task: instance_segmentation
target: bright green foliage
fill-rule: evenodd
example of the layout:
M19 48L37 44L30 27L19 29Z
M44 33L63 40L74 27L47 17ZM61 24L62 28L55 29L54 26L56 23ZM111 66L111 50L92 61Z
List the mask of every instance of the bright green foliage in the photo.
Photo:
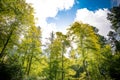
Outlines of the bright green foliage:
M52 31L50 39L50 43L45 45L44 46L45 50L43 49L42 51L41 46L43 45L41 41L41 37L42 35L40 27L36 27L33 13L33 9L30 4L28 4L23 0L1 0L0 3L0 80L110 80L112 79L119 80L120 72L120 56L118 51L116 55L111 55L111 49L109 45L106 45L106 39L102 36L97 33L98 31L96 28L87 24L84 24L80 22L75 22L66 30L68 30L66 35L61 32L56 32L55 36ZM108 14L108 18L113 24L114 28L115 32L118 27L118 22L120 22L119 17L119 7L115 7L110 11L113 13Z
M79 73L77 73L81 75L77 76L77 78L81 76L82 74L82 73L86 75L84 78L86 78L86 80L94 79L98 78L99 74L98 70L97 65L98 67L99 62L98 64L98 60L100 55L99 51L100 53L100 45L98 43L98 38L94 31L93 27L87 24L79 23L80 22L75 22L75 24L74 22L68 30L69 37L72 39L70 40L74 42L73 43L77 45L77 48L75 50L76 56L79 56L78 59L80 63L78 64L79 66L78 65L78 70L82 71ZM94 72L92 71L94 71L98 72L98 73L94 74L94 73ZM92 70L93 68L94 70ZM94 75L93 77L93 73ZM76 66L77 68L77 65ZM82 69L84 70L81 70Z
M25 66L25 71L26 75L36 75L34 76L38 75L41 70L41 67L39 67L40 63L41 55L41 43L40 39L41 35L41 32L39 26L38 28L35 26L30 26L32 27L28 28L27 32L25 33L27 34L25 34L20 46L20 55L19 53L20 59L22 59L22 61L21 61L23 66L24 68Z
M60 32L56 32L56 38L53 39L52 35L51 37L52 37L51 41L52 40L50 45L48 45L49 47L48 48L49 58L49 62L48 60L49 64L49 73L48 71L49 79L52 80L58 80L59 79L64 80L65 78L65 74L68 72L65 71L67 67L66 68L67 63L67 61L66 63L67 58L65 58L64 54L66 53L66 49L69 45L69 40L68 40L66 35L65 35Z
M30 28L34 30L32 33L36 33L32 35L34 36L38 36L42 34L41 33L40 30L35 27L35 25L33 13L33 9L30 5L25 2L25 0L10 0L12 1L6 0L1 0L0 3L0 35L0 58L1 64L5 64L4 70L11 69L11 74L7 76L9 76L12 78L8 80L15 80L13 79L12 79L15 74L17 75L17 73L12 73L13 72L19 71L23 71L23 67L25 67L25 66L21 64L25 63L27 64L26 57L28 57L28 56L24 57L25 55L25 51L29 51L30 50L25 50L29 48L25 46L26 45L22 46L21 46L25 40L21 43L21 38L27 30L28 33L24 36L28 35L32 36L30 30ZM34 44L37 44L37 47L30 43L29 47L30 48L31 46L36 48L33 50L38 52L36 54L40 52L41 54L41 51L40 46L38 50L38 45L41 45L40 39L36 39L32 41L39 40ZM27 70L26 72L29 73L30 69L30 65L31 63L29 62L29 67L28 65ZM12 69L15 67L19 69L18 70L14 69L16 70ZM29 57L29 61L34 61L35 60L30 60L30 57ZM16 80L21 80L19 79L14 77L15 79ZM21 49L23 49L23 48L24 46L24 49L21 53ZM32 52L29 53L31 53L30 55L31 57L32 53ZM5 71L1 72L0 73L1 74ZM36 55L38 58L40 55L39 56ZM30 41L27 42L31 42L31 39ZM7 74L6 71L4 72ZM28 37L31 38L33 37ZM9 65L10 67L7 66ZM19 74L18 77L20 76ZM9 71L8 73L10 73ZM4 74L3 76L5 76ZM4 80L4 78L2 79Z
M4 0L1 0L0 3L0 16L1 14L0 19L0 35L1 33L0 38L0 57L1 59L4 55L5 57L6 51L5 53L6 49L7 48L9 48L7 49L14 47L12 46L18 43L22 30L23 32L24 30L24 29L34 23L33 8L32 10L31 6L26 3L25 0L13 0L15 1L11 0L13 1L6 0L8 1ZM10 47L7 47L8 45Z

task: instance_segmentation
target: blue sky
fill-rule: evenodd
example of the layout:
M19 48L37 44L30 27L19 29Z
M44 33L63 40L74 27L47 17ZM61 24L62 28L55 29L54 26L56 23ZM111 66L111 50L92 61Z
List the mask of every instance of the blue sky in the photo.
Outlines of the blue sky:
M107 13L109 13L109 8L111 8L113 3L111 3L112 1L110 0L26 0L27 3L31 3L34 9L35 14L34 14L36 19L37 17L36 24L36 25L41 27L42 29L42 34L44 38L49 37L49 36L52 31L57 32L55 31L60 31L64 33L66 32L66 28L68 28L72 23L76 21L80 21L86 24L89 24L93 26L98 28L99 30L99 34L106 36L109 31L110 31L110 27L111 25L110 21L108 21L106 17L107 17ZM114 1L118 1L120 4L120 0L114 0Z
M77 10L79 9L86 8L91 11L94 11L99 9L108 8L108 9L111 8L111 0L76 0L72 8L68 10L63 10L58 12L58 13L54 18L48 17L47 20L48 23L56 23L56 27L57 25L58 27L59 28L70 25L74 20L74 19L76 15Z
M78 9L87 8L89 10L93 11L97 10L101 8L110 8L111 6L111 0L76 0L74 6L69 10L65 10L59 11L56 17L62 19L64 19L66 17L67 18L71 18L72 20L74 16L75 17L76 12ZM47 20L48 22L52 22L53 20L53 22L58 20L54 19L56 18L48 18Z
M110 8L111 6L111 0L79 0L79 2L80 2L78 6L80 7L78 8L88 8L90 10L96 10L100 8Z

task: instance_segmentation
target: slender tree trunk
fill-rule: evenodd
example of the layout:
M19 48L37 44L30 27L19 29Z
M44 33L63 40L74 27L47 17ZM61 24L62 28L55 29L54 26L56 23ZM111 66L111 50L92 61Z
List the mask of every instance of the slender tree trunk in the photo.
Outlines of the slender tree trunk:
M57 75L56 77L57 73L55 70L55 80L57 80Z
M50 49L50 58L49 69L50 67L49 74L49 79L52 80L52 77L51 72L52 74L51 65L52 67L51 62L52 62L51 57L52 52ZM52 45L53 43L54 37L54 33L52 32L50 36L51 36L51 39L50 40ZM53 47L51 44L51 50Z
M86 80L90 80L89 72L88 71L86 67L86 62L84 58L83 62L84 70L86 73L86 77L87 75Z
M85 54L84 50L83 41L83 36L81 35L80 43L81 45L82 50L83 62L83 69L86 73L86 80L90 80L88 70L87 72L86 65Z
M64 54L63 56L64 50L64 43L62 43L62 80L64 80L64 60L63 62Z
M27 63L25 72L27 76L27 73L29 65L29 61L30 57L28 55L27 58Z
M62 80L64 80L64 70L63 67L64 69L63 60L63 52L62 54Z
M0 58L2 58L4 54L4 52L8 44L11 37L13 33L14 29L12 28L9 35L8 36L6 41L0 53Z
M32 62L33 54L32 52L32 54L29 61L28 66L27 73L28 77L30 72Z
M50 58L49 69L50 67L49 74L49 79L52 80L51 69L51 55L50 53Z

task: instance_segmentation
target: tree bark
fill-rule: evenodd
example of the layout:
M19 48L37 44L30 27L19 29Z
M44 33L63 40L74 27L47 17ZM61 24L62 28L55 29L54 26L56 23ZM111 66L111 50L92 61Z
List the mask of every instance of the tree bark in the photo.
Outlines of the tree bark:
M28 66L27 73L28 77L30 72L32 62L33 54L32 52L32 54L29 61Z
M11 29L11 31L3 47L0 53L0 58L2 58L4 54L4 52L8 44L11 37L13 33L14 29Z

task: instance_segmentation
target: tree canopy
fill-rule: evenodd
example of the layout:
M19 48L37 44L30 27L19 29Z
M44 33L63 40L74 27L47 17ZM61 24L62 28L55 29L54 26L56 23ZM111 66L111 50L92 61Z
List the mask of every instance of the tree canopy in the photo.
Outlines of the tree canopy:
M42 32L41 27L36 26L35 21L34 15L34 11L33 7L24 0L1 0L0 3L0 80L119 80L120 78L120 47L119 34L118 30L120 27L119 22L120 24L120 6L114 7L110 9L110 13L108 13L108 19L112 24L112 29L115 31L110 31L108 36L110 37L107 39L103 36L98 33L98 29L93 26L78 21L71 23L71 24L67 29L66 35L61 32L52 32L49 37L46 44L43 44L42 39ZM112 51L114 48L114 55L112 55L113 51Z

